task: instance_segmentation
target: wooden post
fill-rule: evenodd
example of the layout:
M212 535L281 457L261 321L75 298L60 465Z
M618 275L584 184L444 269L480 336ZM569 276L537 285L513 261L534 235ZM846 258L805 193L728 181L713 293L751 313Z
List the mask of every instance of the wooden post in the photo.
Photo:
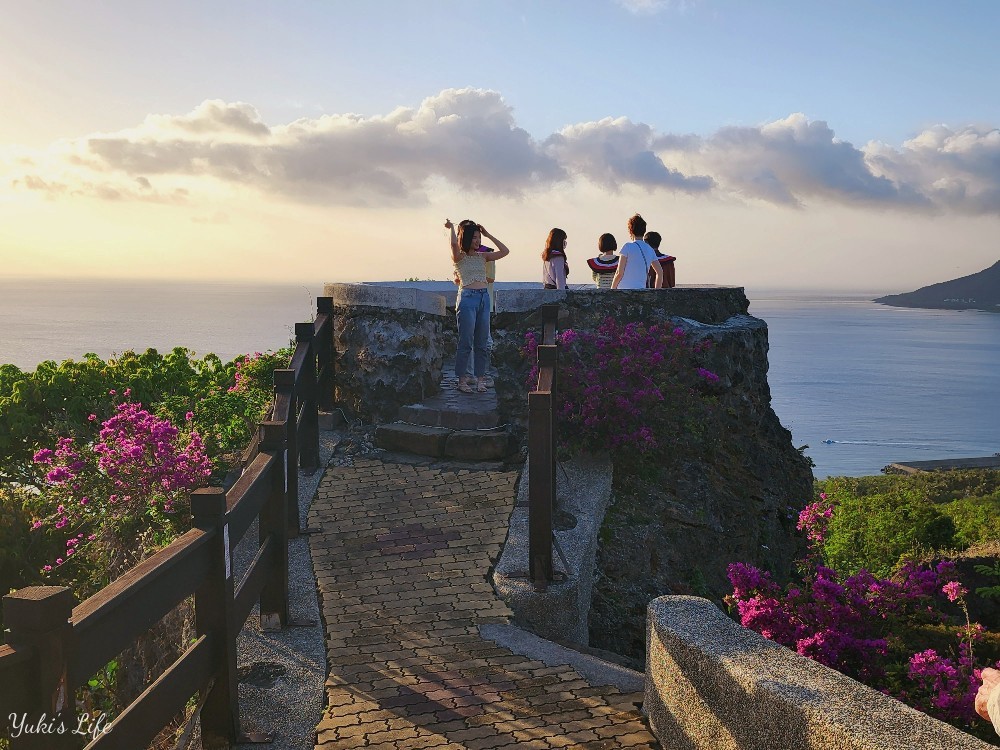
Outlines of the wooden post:
M286 503L289 501L285 476L297 473L297 466L290 460L284 460L285 453L286 435L292 432L284 422L263 422L261 426L260 452L274 454L278 459L270 473L270 487L269 496L260 514L258 522L260 545L265 544L271 538L274 550L272 566L260 595L260 620L262 629L266 631L279 630L288 623L288 543ZM297 495L294 502L297 508Z
M550 390L550 407L547 412L548 419L547 432L550 441L549 452L551 464L548 475L551 480L550 496L553 509L558 507L557 486L556 446L557 440L556 432L557 392L557 376L558 354L557 346L553 344L549 345L544 344L537 347L537 354L539 367L550 367L552 371L552 378Z
M552 490L554 482L552 452L551 425L552 398L551 393L531 391L528 395L529 417L529 454L528 458L529 486L529 575L539 589L544 590L549 582L553 580L552 551Z
M224 491L216 486L195 490L191 497L191 509L195 527L207 532L215 531L211 545L212 568L205 582L195 593L196 630L199 636L207 634L217 646L215 655L216 667L215 679L205 700L200 717L203 745L206 749L229 748L235 745L240 736L237 661L237 636L242 624L234 623L234 573L232 563L226 514L227 508Z
M25 689L31 693L25 703L32 707L25 716L0 717L11 737L11 750L58 750L81 747L83 736L73 733L77 726L74 692L68 682L68 668L72 638L71 614L75 602L70 588L55 586L32 586L2 597L4 624L10 630L7 640L11 645L34 649L37 679ZM21 732L17 731L15 720L23 723Z
M327 315L329 323L322 330L316 340L317 347L317 363L319 375L318 382L318 408L325 412L332 412L334 408L335 388L335 359L333 322L333 297L317 297L317 316Z
M300 452L298 467L316 469L319 464L319 432L316 363L317 358L313 323L297 323L295 327L296 339L299 344L307 344L309 353L305 360L299 382L300 401L303 409L302 433L299 440Z
M286 490L289 500L286 508L287 516L287 533L292 538L299 536L300 522L298 499L298 456L299 446L296 425L297 421L298 401L294 385L295 381L295 372L290 369L275 369L274 373L275 393L286 394L289 400L288 422L285 428L285 433L281 440L282 444L282 460L285 464L285 474Z

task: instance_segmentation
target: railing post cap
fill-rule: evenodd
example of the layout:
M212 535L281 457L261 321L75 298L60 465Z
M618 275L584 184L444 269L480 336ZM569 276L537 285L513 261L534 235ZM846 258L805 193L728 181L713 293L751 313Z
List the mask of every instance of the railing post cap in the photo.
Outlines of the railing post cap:
M557 365L558 357L558 347L555 345L539 345L537 348L537 359L539 366L543 367Z
M280 421L264 421L259 424L260 436L260 449L266 451L282 450L286 447L287 437L287 423Z
M333 297L317 297L317 311L320 313L332 313L333 309Z
M206 487L195 490L191 495L191 510L196 522L200 519L211 519L221 517L227 510L227 503L224 490L219 487Z
M75 601L71 589L63 586L30 586L3 596L3 611L4 625L14 633L31 632L43 632L65 624L71 616Z
M273 372L273 382L276 387L293 386L295 381L295 373L294 369L275 369Z
M314 334L314 323L311 322L295 323L295 333L297 341L307 341L313 338Z

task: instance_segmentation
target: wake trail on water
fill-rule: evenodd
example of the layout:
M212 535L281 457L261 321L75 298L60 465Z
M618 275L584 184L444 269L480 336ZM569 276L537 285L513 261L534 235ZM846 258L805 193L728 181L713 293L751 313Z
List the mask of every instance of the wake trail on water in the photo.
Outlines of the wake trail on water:
M865 446L894 447L918 450L940 450L941 446L935 443L896 442L892 441L866 440L840 440L826 439L821 442L826 445L852 445Z

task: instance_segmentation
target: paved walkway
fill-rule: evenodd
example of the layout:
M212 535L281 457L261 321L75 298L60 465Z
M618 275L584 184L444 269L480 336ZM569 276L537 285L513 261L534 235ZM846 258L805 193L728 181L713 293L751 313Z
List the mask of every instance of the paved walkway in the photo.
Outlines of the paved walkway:
M317 749L356 748L602 748L658 747L636 708L642 694L623 694L613 687L592 686L570 667L549 667L483 640L477 631L480 624L507 622L511 611L495 596L487 577L492 562L499 555L516 491L516 472L446 468L357 457L353 465L328 467L309 517L309 526L323 526L310 540L328 638L328 706L317 729Z

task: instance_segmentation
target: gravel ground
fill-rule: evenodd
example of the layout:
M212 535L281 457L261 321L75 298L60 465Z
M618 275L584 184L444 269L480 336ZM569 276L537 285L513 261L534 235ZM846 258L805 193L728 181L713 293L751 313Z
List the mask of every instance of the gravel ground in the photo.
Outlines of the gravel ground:
M260 625L258 608L252 611L237 641L238 666L240 675L239 695L242 727L245 732L261 731L273 735L273 742L265 747L275 750L312 750L315 745L315 727L323 714L326 671L325 641L307 534L289 541L289 615L295 624L278 632L262 632ZM320 432L320 468L311 475L299 470L299 512L303 525L326 466L335 452L340 436L332 432ZM257 531L254 523L234 552L234 568L240 575L247 568L257 550Z
M240 744L240 748L266 747L272 750L312 750L315 746L315 728L321 717L325 702L326 658L324 630L319 608L318 595L307 534L289 541L289 614L295 624L278 632L262 632L258 608L253 609L238 638L239 698L243 732L263 732L272 735L273 741L266 745ZM353 455L372 452L372 427L342 427L337 430L320 432L320 468L311 474L299 471L299 501L300 518L303 525L327 464L350 464ZM257 549L257 527L254 523L234 551L234 571L237 582L248 567ZM201 750L199 731L196 725L188 750Z

